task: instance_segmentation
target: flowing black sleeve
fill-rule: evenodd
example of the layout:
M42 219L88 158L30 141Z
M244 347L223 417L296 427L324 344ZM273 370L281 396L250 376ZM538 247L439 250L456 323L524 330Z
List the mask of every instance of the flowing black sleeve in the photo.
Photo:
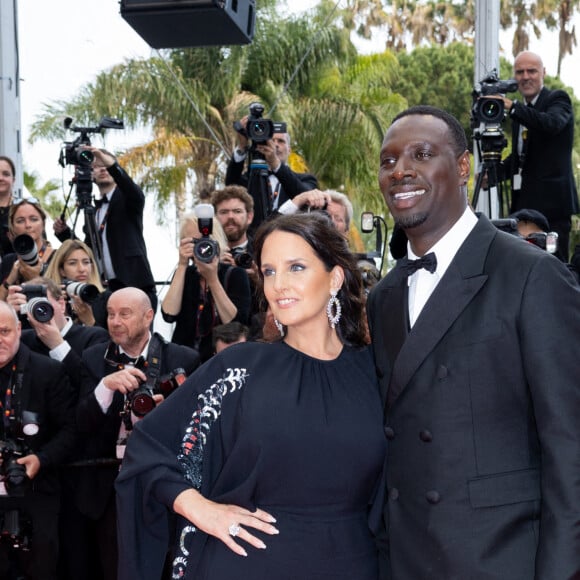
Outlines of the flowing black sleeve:
M223 446L228 444L224 439L224 423L231 424L246 377L245 370L228 368L222 357L216 357L196 371L176 392L136 425L129 439L121 470L116 483L118 518L119 556L119 579L160 579L165 558L173 538L172 524L173 518L172 506L176 497L182 492L193 487L206 496L211 488L213 474L219 472Z

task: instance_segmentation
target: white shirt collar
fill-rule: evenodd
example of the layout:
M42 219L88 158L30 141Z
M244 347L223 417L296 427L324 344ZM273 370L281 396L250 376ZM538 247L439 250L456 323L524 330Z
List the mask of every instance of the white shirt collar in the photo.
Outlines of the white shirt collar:
M431 248L425 253L434 252L437 259L437 267L434 273L441 279L460 247L468 236L477 223L478 219L470 207L468 205L463 214L442 238ZM415 259L419 258L413 252L411 248L410 241L407 245L408 259Z

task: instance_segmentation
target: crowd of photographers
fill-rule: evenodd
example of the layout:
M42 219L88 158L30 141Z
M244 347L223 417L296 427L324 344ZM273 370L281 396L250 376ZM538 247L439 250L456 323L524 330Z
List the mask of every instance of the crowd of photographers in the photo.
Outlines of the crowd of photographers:
M226 186L212 193L210 204L200 204L182 218L176 268L159 308L164 320L175 325L170 343L152 329L157 305L157 295L143 235L144 193L108 151L84 144L79 152L87 152L92 178L99 191L81 242L62 217L53 224L61 246L55 249L46 238L46 213L35 198L12 199L15 167L9 158L0 156L0 399L0 577L28 577L38 579L115 578L117 555L114 481L132 425L173 392L197 366L231 343L248 340L268 340L278 333L258 295L259 276L252 255L252 233L263 220L300 211L323 211L347 239L354 213L349 197L333 190L319 191L314 175L296 173L287 165L291 142L285 126L261 119L261 112L255 108L237 124L238 142L227 170ZM551 229L545 215L535 209L521 208L497 225L553 253ZM366 292L381 277L373 262L362 260L361 267ZM405 253L406 239L400 230L391 237L391 252L395 258ZM577 247L570 268L578 274L579 254Z

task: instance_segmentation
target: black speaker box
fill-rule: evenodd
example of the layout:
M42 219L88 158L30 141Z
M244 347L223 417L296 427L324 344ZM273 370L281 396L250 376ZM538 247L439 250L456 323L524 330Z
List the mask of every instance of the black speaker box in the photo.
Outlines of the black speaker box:
M153 48L172 48L246 44L251 42L254 33L255 13L255 0L120 0L120 14L138 34Z

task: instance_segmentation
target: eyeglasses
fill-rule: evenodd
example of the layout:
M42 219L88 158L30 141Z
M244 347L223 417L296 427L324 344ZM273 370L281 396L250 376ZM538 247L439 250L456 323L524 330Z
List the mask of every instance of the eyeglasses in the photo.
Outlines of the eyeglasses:
M34 197L29 197L25 198L21 198L17 199L12 202L12 205L19 205L23 203L28 203L34 205L40 205L40 201Z

